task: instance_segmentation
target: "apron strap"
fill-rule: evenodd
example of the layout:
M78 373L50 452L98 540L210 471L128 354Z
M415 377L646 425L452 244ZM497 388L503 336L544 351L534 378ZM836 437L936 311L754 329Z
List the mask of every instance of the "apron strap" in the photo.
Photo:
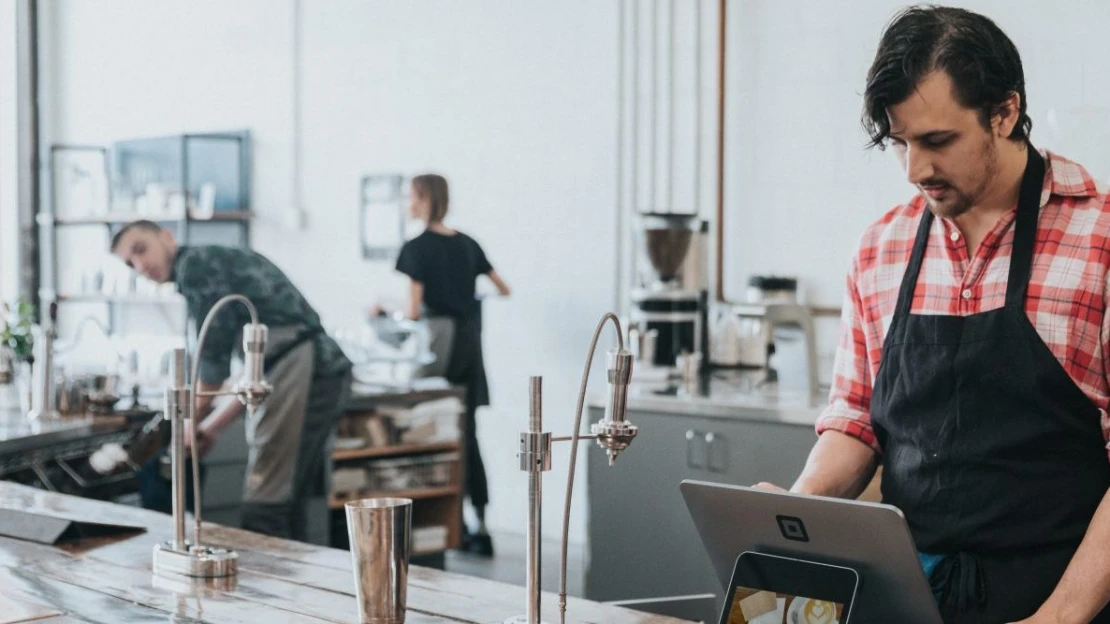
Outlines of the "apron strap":
M913 298L918 276L929 241L931 226L933 222L933 214L926 204L923 210L909 263L904 274L900 287L895 315L891 326L901 318L909 315L912 307Z
M324 332L323 327L309 327L304 329L300 332L291 340L276 351L264 358L263 369L263 374L269 374L278 363L296 348Z
M1046 167L1045 161L1031 144L1027 143L1027 165L1021 182L1006 293L1006 305L1022 309L1028 288L1033 260L1041 195Z

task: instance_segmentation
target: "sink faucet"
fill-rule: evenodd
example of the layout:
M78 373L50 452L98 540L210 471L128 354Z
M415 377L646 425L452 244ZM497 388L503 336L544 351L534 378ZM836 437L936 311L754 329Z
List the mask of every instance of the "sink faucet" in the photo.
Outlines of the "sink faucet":
M199 333L190 377L185 377L186 349L174 349L173 360L173 383L165 389L165 417L171 420L171 475L173 540L155 545L153 564L155 575L180 575L209 578L234 576L237 572L238 553L229 549L204 546L202 540L201 494L197 451L195 401L200 396L234 395L250 410L260 405L273 389L263 378L264 351L269 329L258 322L257 312L251 301L242 295L232 294L218 300L204 319ZM248 308L251 320L243 329L244 377L227 391L199 392L196 387L200 358L211 321L223 306L236 300ZM184 429L186 421L191 423L190 437L194 502L193 542L185 540L185 468Z
M626 419L627 391L632 371L632 354L624 345L620 322L614 314L606 313L598 323L590 345L578 395L575 424L571 435L553 438L551 433L542 431L542 377L530 377L530 403L529 428L520 434L519 458L521 470L529 474L529 515L527 531L526 572L527 595L526 614L504 620L503 624L540 624L541 562L542 473L551 469L551 442L571 441L569 469L564 503L561 548L559 610L561 622L565 622L566 606L566 575L570 510L579 439L595 439L599 447L607 453L610 467L620 453L629 447L639 430ZM601 332L609 320L614 324L618 340L618 348L607 353L608 373L608 398L603 419L591 426L591 435L580 435L582 414L591 364Z

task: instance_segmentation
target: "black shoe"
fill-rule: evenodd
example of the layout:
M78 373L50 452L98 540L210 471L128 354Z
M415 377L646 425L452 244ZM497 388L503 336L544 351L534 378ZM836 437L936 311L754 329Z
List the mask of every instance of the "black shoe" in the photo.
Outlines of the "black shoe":
M464 543L464 548L467 552L484 557L492 557L494 553L491 536L487 533L477 533L469 536L469 539Z

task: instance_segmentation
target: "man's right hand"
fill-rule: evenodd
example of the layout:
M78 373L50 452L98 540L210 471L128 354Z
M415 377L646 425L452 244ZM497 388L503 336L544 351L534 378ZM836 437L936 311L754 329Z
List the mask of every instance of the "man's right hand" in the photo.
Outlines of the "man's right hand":
M841 498L856 498L870 482L878 463L878 458L870 447L856 439L835 431L826 431L818 439L799 478L789 490L769 482L760 482L751 487L755 489L771 492L785 492Z
M212 431L207 431L203 427L198 428L196 436L197 440L197 453L199 458L203 458L210 452L218 437ZM192 438L191 434L192 426L192 421L186 421L185 426L184 444L187 452L192 446Z

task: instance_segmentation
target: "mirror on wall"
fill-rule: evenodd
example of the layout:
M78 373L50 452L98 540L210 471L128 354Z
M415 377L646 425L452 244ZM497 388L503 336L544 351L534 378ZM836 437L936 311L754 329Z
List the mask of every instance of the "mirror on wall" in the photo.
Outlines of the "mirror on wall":
M390 261L395 257L403 244L421 231L422 224L409 218L410 186L409 177L399 173L363 175L360 182L359 223L362 257L366 260L379 260Z

